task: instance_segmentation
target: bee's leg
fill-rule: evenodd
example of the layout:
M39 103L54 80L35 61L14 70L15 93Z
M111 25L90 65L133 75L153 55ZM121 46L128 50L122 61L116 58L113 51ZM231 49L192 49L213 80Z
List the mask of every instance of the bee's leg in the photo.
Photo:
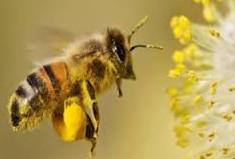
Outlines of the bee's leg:
M83 95L82 99L82 103L84 107L84 109L86 113L90 119L91 120L93 127L94 125L95 130L97 130L98 126L98 120L96 119L96 115L98 118L98 115L94 113L99 113L97 112L96 111L97 105L95 89L94 88L90 82L91 81L85 80L87 81L82 82L82 93Z
M99 124L100 120L98 107L97 103L94 103L93 106L94 114L97 121L98 125L97 129L95 129L89 116L87 116L87 120L86 135L87 139L91 142L92 146L91 147L91 155L94 155L94 150L96 146L97 134L98 134Z
M82 95L83 93L82 102L84 107L84 111L86 112L88 120L89 120L87 127L86 137L87 137L90 142L91 140L92 146L91 151L93 152L94 149L96 144L96 139L97 137L100 120L100 118L97 101L96 100L96 94L95 90L90 81L87 80L87 81L82 82Z
M90 148L91 155L94 155L94 150L96 146L97 138L96 132L92 124L90 119L89 118L88 116L88 121L86 129L86 137L88 140L89 142L90 140L91 146L91 150Z
M122 81L121 78L117 78L116 80L117 90L118 88L118 93L119 97L122 97L123 94L121 88Z
M93 106L93 110L95 118L97 122L97 128L95 129L95 133L98 134L99 127L100 121L100 117L98 103L96 102L94 102L92 108Z

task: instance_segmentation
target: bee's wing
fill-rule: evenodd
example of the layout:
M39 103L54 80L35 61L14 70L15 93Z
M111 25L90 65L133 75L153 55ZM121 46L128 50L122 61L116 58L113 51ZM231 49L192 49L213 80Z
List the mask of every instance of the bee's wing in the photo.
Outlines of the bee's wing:
M61 29L49 27L44 27L35 33L28 44L29 55L30 59L34 61L34 63L39 63L49 59L51 59L55 57L61 56L64 51L64 50L68 45L71 41L72 42L75 38L74 34L71 33L63 30Z

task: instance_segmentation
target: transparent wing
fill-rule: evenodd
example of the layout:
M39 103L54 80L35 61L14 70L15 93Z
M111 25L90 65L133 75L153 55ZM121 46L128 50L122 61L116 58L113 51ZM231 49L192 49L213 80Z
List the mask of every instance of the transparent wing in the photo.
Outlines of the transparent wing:
M27 47L29 51L29 56L31 60L35 63L40 63L58 56L62 55L63 51L68 45L71 41L72 42L75 38L74 34L71 33L63 30L61 29L49 27L45 27L41 29L34 34L28 43Z

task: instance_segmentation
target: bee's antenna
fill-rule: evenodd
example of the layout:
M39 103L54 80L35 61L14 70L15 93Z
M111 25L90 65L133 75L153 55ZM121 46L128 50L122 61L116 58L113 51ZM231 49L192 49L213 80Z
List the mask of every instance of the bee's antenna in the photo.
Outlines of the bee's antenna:
M148 21L149 17L150 16L146 16L140 20L135 26L131 32L128 36L128 43L130 44L131 39L132 37L136 32L138 30Z
M163 50L163 47L150 44L142 45L144 44L138 44L140 45L135 45L130 48L130 52L137 48L141 47L144 48L155 48L161 50Z

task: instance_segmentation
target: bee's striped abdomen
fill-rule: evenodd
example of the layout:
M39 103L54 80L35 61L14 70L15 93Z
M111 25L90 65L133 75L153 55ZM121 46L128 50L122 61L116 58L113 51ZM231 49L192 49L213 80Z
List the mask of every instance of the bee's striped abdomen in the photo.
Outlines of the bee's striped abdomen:
M11 121L12 125L16 130L21 129L23 129L32 126L34 122L31 120L40 114L39 113L41 108L44 107L44 103L42 99L46 97L47 91L48 93L47 88L44 82L40 77L39 73L38 72L34 72L30 74L29 74L25 80L19 85L15 92L10 99L9 110L11 114Z
M69 79L67 68L65 63L62 62L52 63L53 64L44 65L34 72L28 75L26 79L21 83L12 96L10 100L9 109L11 116L11 122L13 127L17 129L21 129L33 127L35 125L40 121L45 114L47 115L50 114L53 109L58 105L60 101L63 101L69 89L70 84Z

